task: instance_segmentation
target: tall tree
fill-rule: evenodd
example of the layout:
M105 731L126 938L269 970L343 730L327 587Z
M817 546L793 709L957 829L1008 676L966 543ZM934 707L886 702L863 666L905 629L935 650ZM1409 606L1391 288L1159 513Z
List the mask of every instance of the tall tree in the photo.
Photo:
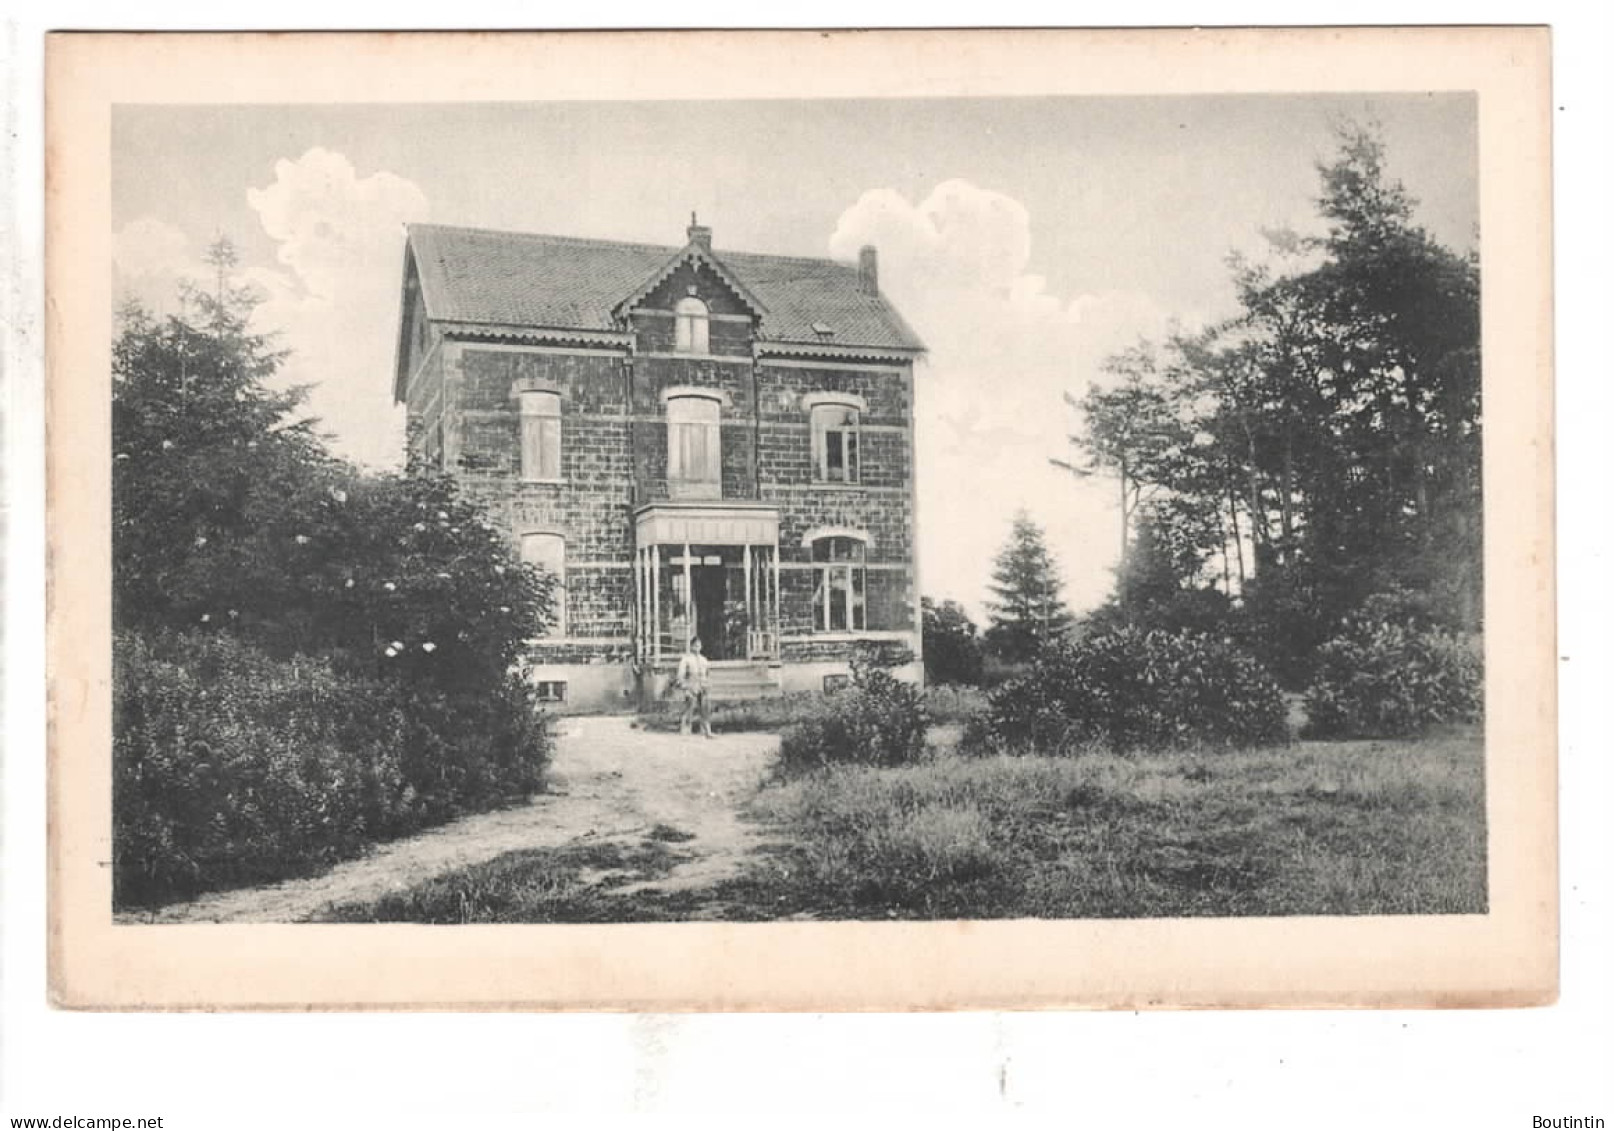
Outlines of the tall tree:
M125 309L113 353L113 612L119 629L232 632L279 656L325 653L342 665L424 680L440 688L494 686L503 679L548 615L550 582L523 565L479 509L446 477L366 474L333 457L300 412L303 394L271 387L282 357L268 338L250 330L253 297L226 282L233 251L219 243L207 256L219 275L215 289L188 291L180 314L157 320L135 305Z
M1415 202L1387 172L1384 145L1372 129L1345 126L1334 157L1318 165L1323 234L1308 238L1270 231L1271 262L1231 261L1240 314L1199 334L1175 336L1162 351L1129 350L1113 359L1107 370L1116 380L1076 403L1084 410L1083 430L1074 440L1088 462L1063 466L1117 475L1122 496L1123 552L1116 604L1127 609L1140 524L1147 518L1151 577L1166 559L1182 581L1220 556L1225 593L1240 597L1254 621L1251 636L1283 654L1268 657L1291 672L1344 615L1375 593L1420 593L1450 626L1478 627L1480 601L1480 454L1479 281L1477 261L1442 246L1414 222Z
M1035 656L1043 648L1069 631L1073 619L1061 596L1062 583L1040 527L1022 510L1016 514L1008 541L996 558L990 589L995 599L986 603L990 622L983 638L990 652L1007 662L1023 662Z
M1123 588L1122 603L1136 523L1141 509L1173 476L1173 470L1190 440L1173 389L1162 380L1154 347L1146 341L1109 359L1104 366L1111 383L1093 386L1082 399L1066 396L1067 403L1081 413L1085 431L1070 439L1086 459L1079 461L1055 459L1052 463L1079 476L1113 474L1117 482L1120 521L1118 577Z

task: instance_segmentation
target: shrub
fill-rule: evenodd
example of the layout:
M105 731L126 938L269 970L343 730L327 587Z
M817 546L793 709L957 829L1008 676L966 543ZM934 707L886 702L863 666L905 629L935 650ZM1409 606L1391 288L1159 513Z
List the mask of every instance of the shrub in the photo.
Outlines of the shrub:
M1029 664L1016 662L1012 663L988 654L983 665L982 682L981 686L990 689L1000 686L1026 673L1030 668Z
M921 689L894 677L884 665L869 655L853 662L853 681L849 687L827 696L807 710L801 719L782 731L779 765L787 772L804 772L840 763L892 766L916 762L924 756L928 718Z
M789 694L746 700L713 702L710 711L712 730L717 733L777 732L813 713L821 696L818 692L794 692ZM683 702L663 698L641 708L637 717L638 725L644 730L671 733L679 730Z
M1343 632L1319 648L1312 682L1305 694L1307 737L1389 737L1416 734L1436 724L1479 721L1482 713L1483 667L1479 652L1461 637L1434 626L1420 627L1379 619L1370 612L1349 622Z
M936 604L928 597L922 599L923 656L926 681L932 685L954 684L979 685L983 678L984 651L977 628L961 604L948 599Z
M1119 752L1199 746L1245 746L1287 741L1286 707L1276 682L1254 659L1225 641L1197 633L1170 633L1122 628L1049 650L1025 673L992 692L986 713L971 727L965 743L979 750L1070 754L1092 746Z
M531 633L551 619L553 576L526 565L483 508L450 478L417 465L406 475L365 472L335 458L300 410L301 394L272 388L284 356L251 327L252 299L226 287L215 295L188 290L179 314L158 318L129 306L113 349L113 604L118 670L116 693L115 890L120 901L154 899L291 874L358 850L365 841L490 805L535 788L549 749L545 722L521 673ZM208 254L222 271L235 257L222 240Z
M469 729L470 709L445 698L424 702L397 684L343 672L321 657L281 661L228 634L158 635L120 633L115 640L114 815L113 863L115 905L162 902L216 888L271 881L314 870L356 853L373 840L396 836L471 807L536 788L549 752L548 731L515 680L486 694Z
M983 712L987 703L986 693L974 687L950 685L928 686L924 693L925 708L930 722L936 724L967 723Z

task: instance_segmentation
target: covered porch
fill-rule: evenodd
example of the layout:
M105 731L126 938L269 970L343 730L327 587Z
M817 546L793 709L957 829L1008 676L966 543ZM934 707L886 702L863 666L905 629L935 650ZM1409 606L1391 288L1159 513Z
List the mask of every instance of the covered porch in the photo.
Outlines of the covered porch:
M736 502L656 502L635 511L635 655L641 664L652 668L675 661L695 636L701 639L706 656L716 664L773 664L779 661L781 619L777 508L766 503Z

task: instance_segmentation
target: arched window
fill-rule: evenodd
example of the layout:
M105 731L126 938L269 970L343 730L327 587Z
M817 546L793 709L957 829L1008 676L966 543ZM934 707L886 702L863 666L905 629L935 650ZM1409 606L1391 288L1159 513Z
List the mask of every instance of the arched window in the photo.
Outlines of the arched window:
M675 352L703 354L709 353L709 313L707 305L699 299L692 296L681 299L675 306Z
M559 394L548 391L528 391L519 393L521 477L529 481L558 481L561 477L561 412Z
M814 606L814 627L817 632L860 632L866 629L866 607L865 542L854 538L841 536L816 538L812 544L813 565L815 581Z
M815 478L824 482L855 483L859 481L859 410L851 405L835 403L820 403L811 408L811 423Z
M668 471L669 493L680 498L716 498L721 496L721 403L714 397L687 395L667 399L668 438Z
M544 626L542 635L563 636L566 630L567 597L565 555L565 539L563 535L546 532L529 532L521 534L520 549L522 561L549 572L554 578L551 594L552 611L549 623Z

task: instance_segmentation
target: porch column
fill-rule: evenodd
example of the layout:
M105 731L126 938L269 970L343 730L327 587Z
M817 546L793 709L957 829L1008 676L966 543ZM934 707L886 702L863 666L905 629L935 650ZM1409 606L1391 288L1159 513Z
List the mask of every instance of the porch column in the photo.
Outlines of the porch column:
M659 603L659 592L660 560L659 545L652 545L650 552L651 575L649 580L651 599L651 621L650 626L652 663L660 660L660 627L661 621Z
M773 558L772 567L773 628L775 636L775 660L782 663L782 637L783 633L782 618L782 602L780 580L781 575L779 546L776 539L772 553Z
M647 622L649 614L649 595L646 581L648 562L648 551L643 547L637 547L635 551L634 573L636 590L634 611L636 644L636 656L642 661L649 658L650 650L647 629Z
M684 647L686 651L695 634L696 613L692 583L691 545L686 542L683 547L683 567L685 610L685 636Z
M750 543L743 545L742 557L743 565L746 623L746 658L751 659L753 634L756 628L753 610L753 594L752 557Z

